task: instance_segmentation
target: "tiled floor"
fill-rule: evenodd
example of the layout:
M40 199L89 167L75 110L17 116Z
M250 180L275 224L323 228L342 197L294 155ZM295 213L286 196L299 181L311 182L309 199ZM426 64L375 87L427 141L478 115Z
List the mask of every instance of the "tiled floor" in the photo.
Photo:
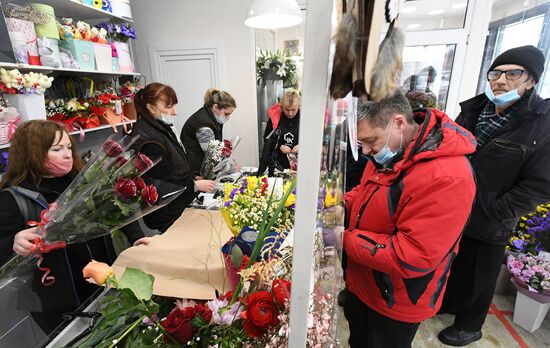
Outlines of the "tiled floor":
M507 329L501 320L494 314L489 314L483 328L483 337L481 340L471 344L467 348L535 348L550 347L550 318L547 318L539 329L532 333L525 330L515 324L512 319L515 302L515 297L500 295L496 295L493 299L493 303L498 311L508 311L512 313L505 315L503 320L507 320L523 342L525 344L521 346L518 342ZM413 343L413 348L430 348L449 347L439 342L437 335L440 331L451 324L453 317L450 315L440 315L421 324L420 328ZM341 314L339 340L342 343L340 347L348 347L347 341L348 327L342 312Z

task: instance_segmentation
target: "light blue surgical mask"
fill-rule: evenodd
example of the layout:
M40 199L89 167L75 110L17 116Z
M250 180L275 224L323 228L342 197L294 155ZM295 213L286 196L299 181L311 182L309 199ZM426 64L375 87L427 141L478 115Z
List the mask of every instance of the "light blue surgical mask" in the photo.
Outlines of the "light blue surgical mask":
M174 117L169 115L161 114L160 120L166 124L170 126L174 125L173 124Z
M506 93L495 96L491 88L490 83L487 83L485 93L489 100L491 100L496 106L500 108L504 108L516 101L520 99L521 97L518 92L517 88L513 90L506 92Z
M216 121L220 124L223 124L228 121L228 118L223 114L219 115L215 115L215 117Z
M390 162L399 152L402 148L403 138L402 132L401 135L400 145L399 147L394 153L388 145L393 127L393 120L390 126L390 130L387 138L386 143L383 148L374 155L373 154L373 158L379 165L384 165Z

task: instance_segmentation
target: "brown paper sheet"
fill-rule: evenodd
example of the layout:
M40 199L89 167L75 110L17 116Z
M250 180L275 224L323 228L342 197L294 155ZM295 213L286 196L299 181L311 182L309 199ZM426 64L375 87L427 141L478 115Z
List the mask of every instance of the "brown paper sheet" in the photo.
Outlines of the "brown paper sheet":
M122 275L126 267L136 268L153 275L155 279L153 293L160 296L191 299L213 299L215 295L215 289L223 293L229 290L229 284L225 276L222 255L220 249L222 245L232 237L219 211L209 211L198 209L186 209L180 218L162 235L153 237L150 244L130 248L122 252L113 265L117 279Z

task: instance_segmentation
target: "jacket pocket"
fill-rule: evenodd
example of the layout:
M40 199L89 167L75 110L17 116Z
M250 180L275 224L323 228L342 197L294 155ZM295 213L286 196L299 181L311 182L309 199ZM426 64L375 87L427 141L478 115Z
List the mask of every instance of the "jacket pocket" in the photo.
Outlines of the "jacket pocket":
M373 276L376 284L380 291L381 296L386 302L388 308L392 308L394 304L394 290L393 285L390 278L388 274L378 271L373 270Z
M532 149L522 144L508 140L504 139L496 138L493 142L496 148L497 149L511 153L521 155L522 159L526 157L526 156Z

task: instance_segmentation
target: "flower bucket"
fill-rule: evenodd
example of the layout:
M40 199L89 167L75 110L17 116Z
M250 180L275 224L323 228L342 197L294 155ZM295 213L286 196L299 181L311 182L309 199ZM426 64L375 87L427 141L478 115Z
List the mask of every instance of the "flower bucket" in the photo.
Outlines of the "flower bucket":
M40 94L4 94L4 97L10 105L17 109L20 115L22 122L37 119L42 120L46 120L46 115L45 102L44 95Z
M137 113L135 108L135 104L133 102L131 103L125 103L123 107L124 113L124 114L128 119L132 120L136 120L137 118Z
M516 324L528 331L533 332L539 328L544 320L548 311L550 308L550 296L531 291L524 287L522 282L514 278L510 279L517 289L516 301L515 306L513 320Z

